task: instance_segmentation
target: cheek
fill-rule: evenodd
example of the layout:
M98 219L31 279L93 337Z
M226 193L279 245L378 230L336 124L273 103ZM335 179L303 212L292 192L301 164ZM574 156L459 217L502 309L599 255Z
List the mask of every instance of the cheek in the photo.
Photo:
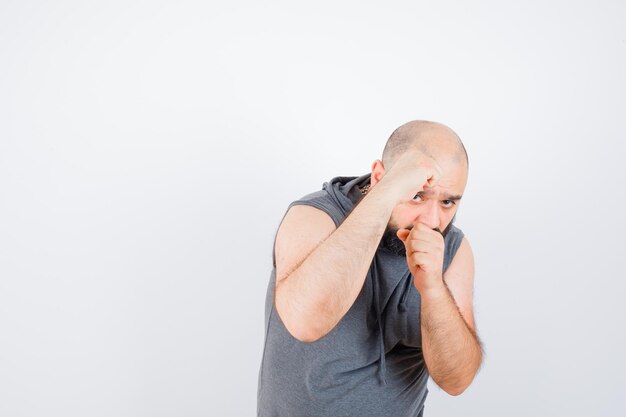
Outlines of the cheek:
M395 207L392 213L389 224L397 228L401 227L406 228L412 225L414 219L416 215L412 209L411 211L410 205L408 208L404 203Z

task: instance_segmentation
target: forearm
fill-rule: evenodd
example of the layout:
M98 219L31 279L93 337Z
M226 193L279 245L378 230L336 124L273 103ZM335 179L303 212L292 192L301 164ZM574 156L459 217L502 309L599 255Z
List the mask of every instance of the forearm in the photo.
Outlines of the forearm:
M479 338L468 326L461 315L450 292L442 281L442 285L421 295L421 325L423 354L430 375L437 384L451 395L457 395L463 392L471 383L482 362L482 349Z
M287 277L279 282L276 288L276 306L284 320L289 320L292 329L298 329L298 338L305 341L314 341L322 337L335 327L353 304L363 286L369 267L396 202L393 192L381 182L366 195L332 234L325 240Z

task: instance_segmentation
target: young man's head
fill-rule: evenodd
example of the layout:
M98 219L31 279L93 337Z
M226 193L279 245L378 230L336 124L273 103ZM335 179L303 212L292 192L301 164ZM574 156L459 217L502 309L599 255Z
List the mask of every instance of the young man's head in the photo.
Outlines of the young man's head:
M405 255L405 244L397 237L396 232L401 228L411 229L418 222L426 224L432 229L437 229L445 235L453 222L467 181L469 163L466 151L459 137L453 130L442 124L436 122L416 120L406 123L395 130L387 141L381 160L374 161L371 174L371 187L375 186L403 153L413 147L417 147L436 161L442 169L442 177L436 185L416 194L413 200L398 204L393 211L386 229L381 240L381 246L399 255ZM416 183L416 189L422 185Z

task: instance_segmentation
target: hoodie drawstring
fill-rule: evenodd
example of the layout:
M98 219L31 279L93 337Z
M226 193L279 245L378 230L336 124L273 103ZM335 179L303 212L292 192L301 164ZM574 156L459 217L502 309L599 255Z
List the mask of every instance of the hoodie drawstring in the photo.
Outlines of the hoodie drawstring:
M398 310L401 312L405 312L407 311L407 307L406 307L408 295L412 284L409 273L403 279L405 280L405 287L404 287L402 295L401 300L398 306Z
M382 313L380 305L380 284L379 282L380 276L377 271L376 261L375 258L372 264L373 270L372 280L373 282L373 293L374 303L378 325L379 335L379 378L384 385L387 385L386 372L385 347L384 344L384 327L382 321ZM407 272L403 278L404 282L404 287L402 291L401 301L398 305L398 309L401 313L405 313L407 310L407 301L412 283L410 272L407 269Z
M372 282L373 280L373 295L379 332L379 349L380 354L379 375L381 381L383 385L387 385L386 374L385 354L384 339L384 334L382 320L382 314L380 306L380 291L379 276L376 265L376 261L375 258L372 264L373 268Z

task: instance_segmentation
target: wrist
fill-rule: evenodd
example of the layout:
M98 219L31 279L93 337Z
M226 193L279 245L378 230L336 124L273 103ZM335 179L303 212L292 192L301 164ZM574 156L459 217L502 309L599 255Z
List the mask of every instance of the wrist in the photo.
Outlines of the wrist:
M394 208L401 200L401 196L398 192L397 188L391 183L386 182L384 176L381 180L374 185L370 187L367 194L371 194L373 193L377 195L382 196L382 200L389 203Z
M432 301L436 301L440 300L447 299L449 295L446 287L442 279L436 284L422 289L418 289L422 300L427 299Z
M384 195L384 200L391 202L394 206L398 204L402 201L402 195L399 191L396 184L385 176L383 176L375 185L370 188L370 192L375 189L382 195Z

